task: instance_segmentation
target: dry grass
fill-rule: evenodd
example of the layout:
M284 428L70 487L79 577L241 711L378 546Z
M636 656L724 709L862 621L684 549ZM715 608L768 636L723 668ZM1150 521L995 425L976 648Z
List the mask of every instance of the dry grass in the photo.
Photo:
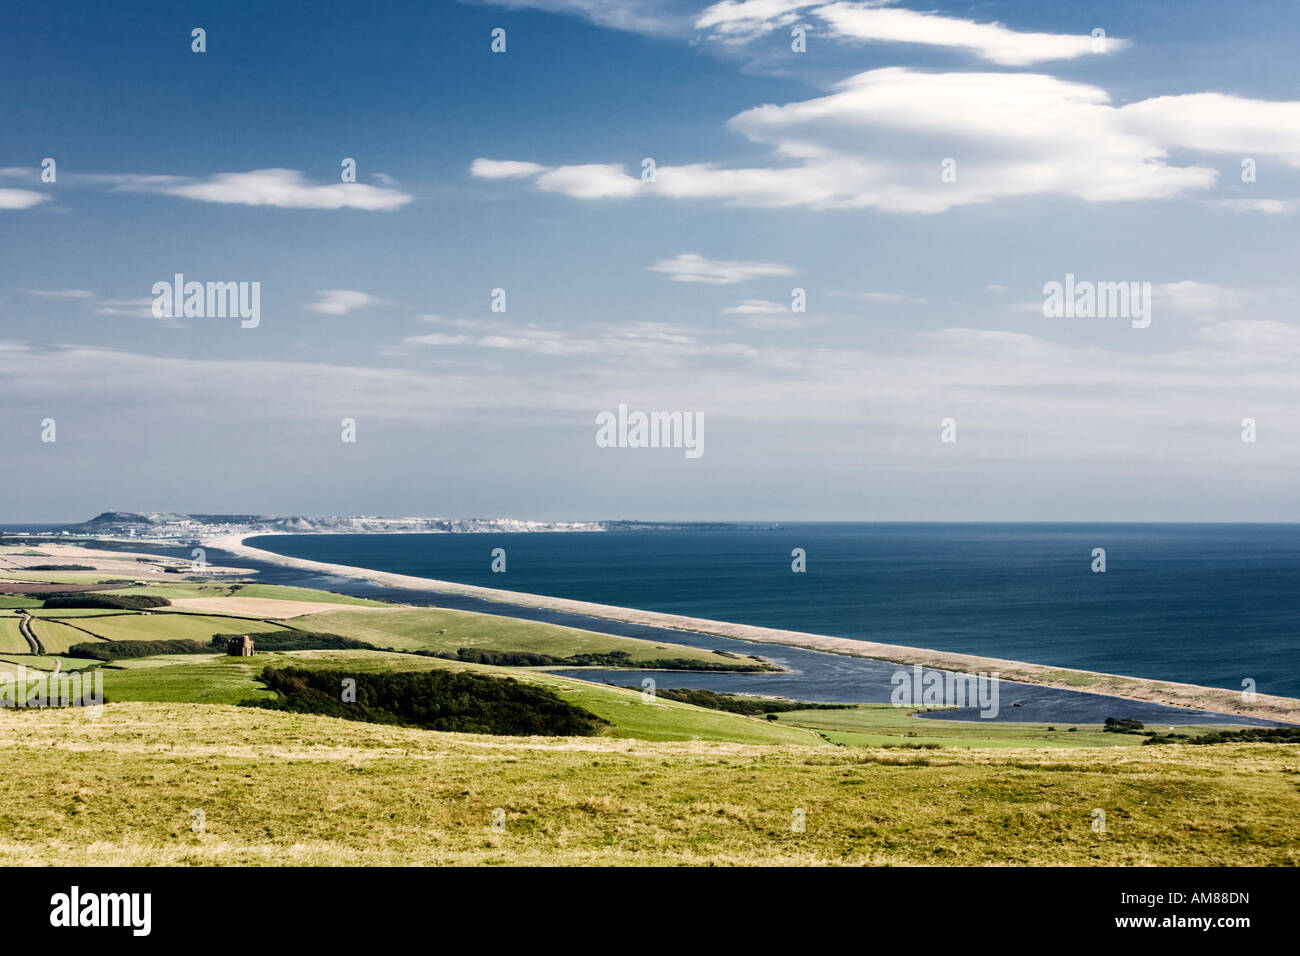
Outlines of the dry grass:
M109 706L98 720L73 711L0 713L0 745L7 771L0 779L0 864L401 864L414 863L605 864L816 864L1293 865L1300 861L1300 752L1282 745L1178 746L1062 751L915 751L646 742L605 738L504 738L435 733L231 707L134 703ZM1107 831L1092 832L1093 807L1107 811ZM806 811L806 833L791 828L795 809ZM496 809L505 812L505 832L494 832L490 824ZM195 809L205 815L205 833L191 832Z

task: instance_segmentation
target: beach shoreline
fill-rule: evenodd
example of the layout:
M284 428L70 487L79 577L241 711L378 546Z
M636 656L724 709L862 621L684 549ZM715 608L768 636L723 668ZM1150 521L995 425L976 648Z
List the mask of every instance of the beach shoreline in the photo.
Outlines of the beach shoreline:
M202 540L204 546L245 557L305 571L368 581L383 586L466 596L497 603L565 612L596 618L777 645L965 673L998 673L1000 679L1072 691L1081 691L1170 706L1300 724L1300 699L1258 694L1248 702L1240 692L1183 683L1050 666L1017 661L719 621L518 592L291 557L244 544L247 539L271 534L215 536Z

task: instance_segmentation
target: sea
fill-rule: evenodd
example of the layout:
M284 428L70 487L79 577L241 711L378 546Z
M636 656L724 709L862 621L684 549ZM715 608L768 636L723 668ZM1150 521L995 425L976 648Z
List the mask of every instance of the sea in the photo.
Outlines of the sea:
M282 555L482 586L747 624L1300 698L1300 525L1240 524L1055 524L793 523L762 530L732 529L555 533L261 536L246 543Z

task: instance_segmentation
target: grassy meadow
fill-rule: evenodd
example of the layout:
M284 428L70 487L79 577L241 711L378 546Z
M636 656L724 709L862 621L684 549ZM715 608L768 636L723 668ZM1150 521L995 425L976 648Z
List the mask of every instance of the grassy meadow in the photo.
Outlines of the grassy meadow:
M798 864L1295 865L1300 859L1294 824L1300 808L1295 755L1284 745L1181 746L1082 750L970 750L912 751L824 746L767 746L712 741L660 742L611 738L504 738L438 733L215 705L127 703L108 707L98 720L71 711L6 713L0 735L9 771L0 778L0 864L234 864L391 865L418 864ZM1105 812L1105 832L1094 830L1095 809Z

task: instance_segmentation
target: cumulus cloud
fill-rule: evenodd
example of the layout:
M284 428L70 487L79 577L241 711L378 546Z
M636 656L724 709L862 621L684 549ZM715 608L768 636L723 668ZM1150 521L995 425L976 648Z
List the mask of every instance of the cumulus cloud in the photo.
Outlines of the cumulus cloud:
M0 188L0 210L16 210L27 209L49 200L50 195L32 190L9 188Z
M485 158L477 158L472 163L470 169L471 174L477 177L493 179L516 178L531 176L545 171L546 167L531 162L511 161L502 161Z
M725 285L734 284L756 278L793 275L795 270L788 266L772 263L719 260L712 260L695 253L683 253L672 258L661 260L647 267L648 270L668 275L673 281Z
M638 193L644 185L640 178L628 175L620 164L586 164L560 167L548 170L537 177L537 186L544 191L562 193L582 199L628 198Z
M1300 166L1300 102L1274 103L1210 94L1153 98L1117 108L1105 89L1032 73L927 73L894 66L858 74L836 85L828 95L781 105L767 104L744 111L730 119L729 127L772 151L768 164L741 168L705 163L658 166L654 183L644 183L619 164L587 163L517 171L520 177L535 176L537 188L588 200L656 196L767 208L860 209L928 213L1010 197L1056 194L1095 203L1179 198L1214 187L1220 172L1209 164L1172 160L1175 149L1273 157ZM945 159L954 160L945 178Z

